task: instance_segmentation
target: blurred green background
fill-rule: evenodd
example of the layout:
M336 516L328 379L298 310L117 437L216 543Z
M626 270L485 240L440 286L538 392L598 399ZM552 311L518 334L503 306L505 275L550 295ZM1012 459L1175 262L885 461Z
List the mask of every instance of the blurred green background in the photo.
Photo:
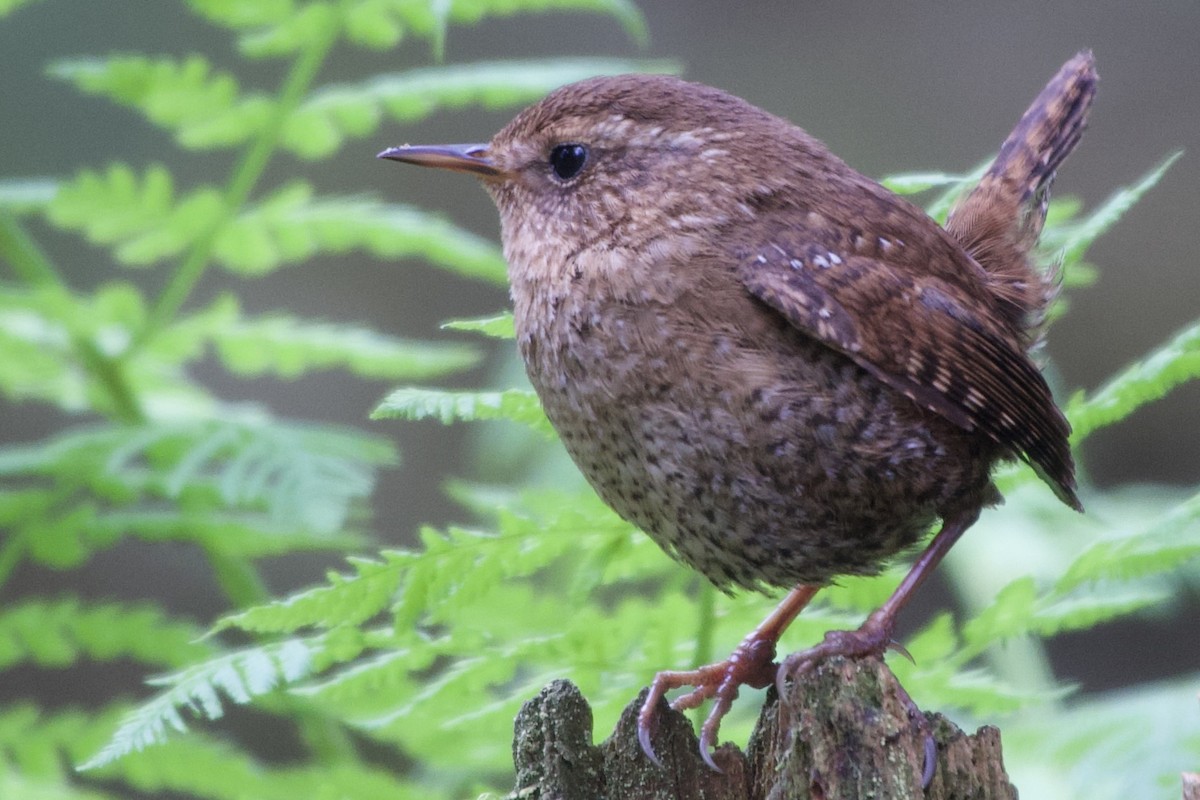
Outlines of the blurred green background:
M687 77L727 89L807 128L858 170L872 176L929 169L966 170L992 152L1057 66L1082 47L1095 50L1102 82L1090 129L1055 186L1092 206L1181 146L1189 152L1089 255L1101 271L1097 285L1072 292L1069 314L1054 326L1048 347L1061 389L1089 388L1168 337L1200 312L1200 269L1196 241L1200 218L1200 3L896 3L656 1L642 5L652 37L648 52L637 52L614 21L584 15L519 16L449 31L444 59L450 63L529 55L592 54L664 57L681 61ZM45 77L44 66L54 58L121 51L182 54L196 50L235 60L231 38L169 2L46 0L19 11L1 24L0 177L66 176L119 159L137 166L169 160L180 186L226 174L227 153L181 153L163 132L134 113ZM380 330L418 338L436 338L441 320L495 312L506 305L505 295L410 262L384 263L353 255L313 260L238 287L247 312L286 308L305 316L364 322ZM461 515L439 491L445 476L470 474L475 457L469 429L365 420L383 393L329 373L295 382L238 381L214 365L205 376L225 398L264 401L284 415L341 421L386 432L399 441L405 463L384 475L376 495L380 535L388 543L405 543L420 522L441 523ZM444 113L418 126L345 146L334 159L317 164L277 158L264 187L300 173L330 194L369 193L437 209L483 236L497 236L496 214L485 194L469 180L434 176L375 161L375 152L403 141L474 141L487 139L510 114ZM1200 384L1193 384L1089 440L1080 460L1089 480L1103 486L1149 481L1194 485L1200 481ZM1194 596L1172 616L1054 640L1050 645L1061 674L1095 690L1194 669L1200 604ZM123 545L97 557L85 571L71 574L73 592L92 597L142 598L149 575L168 607L207 623L222 608L204 568L183 548ZM87 288L117 274L105 251L30 224L75 287ZM425 45L411 45L391 55L341 49L319 83L428 63ZM0 400L0 442L35 441L66 423L59 412ZM279 560L266 571L276 594L317 581L331 563L309 554ZM269 60L238 65L245 86L276 87L283 64ZM30 586L41 592L56 576L25 567L5 589L10 599ZM212 269L191 301L198 307L233 279ZM114 674L105 677L136 692L142 676ZM27 693L19 670L0 695ZM154 284L154 273L126 273L120 277Z

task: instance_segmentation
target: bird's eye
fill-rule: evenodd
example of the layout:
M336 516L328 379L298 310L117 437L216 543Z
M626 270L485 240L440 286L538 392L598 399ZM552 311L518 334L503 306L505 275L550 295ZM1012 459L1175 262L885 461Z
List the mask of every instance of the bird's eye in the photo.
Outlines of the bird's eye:
M554 172L558 178L565 181L571 179L581 171L588 159L588 150L586 146L576 143L557 144L550 152L549 162Z

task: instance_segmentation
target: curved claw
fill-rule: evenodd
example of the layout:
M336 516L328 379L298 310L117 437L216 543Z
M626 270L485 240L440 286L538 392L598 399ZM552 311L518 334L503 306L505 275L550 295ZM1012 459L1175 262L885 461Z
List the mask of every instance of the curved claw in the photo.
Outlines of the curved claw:
M774 638L765 639L757 632L746 638L727 660L688 671L666 671L656 674L637 717L638 739L642 750L656 765L663 766L652 748L651 731L659 701L672 689L688 686L695 688L671 702L672 708L679 710L695 708L711 697L717 700L701 728L700 743L701 757L707 765L718 773L722 772L709 753L716 744L720 722L738 696L740 685L747 684L759 689L769 684L776 668L774 661Z
M642 724L639 716L638 733L638 740L643 752L649 759L653 763L660 768L664 766L662 762L654 751L650 735L649 727Z
M718 774L723 774L723 770L716 764L712 757L709 745L702 740L700 746L700 756L707 766Z
M639 711L637 724L638 738L641 749L650 760L659 767L664 766L654 751L651 739L651 728L653 724L657 705L671 687L669 683L669 673L658 673L648 690L646 698Z
M777 671L775 681L778 694L782 703L790 708L791 704L786 689L786 683L789 678L800 678L815 667L819 662L830 656L840 654L837 646L832 644L831 635L839 632L831 632L823 642L807 650L791 654L782 661Z
M732 668L713 693L717 699L702 726L699 741L701 757L710 768L719 773L723 773L711 756L711 750L717 745L720 723L731 708L734 701L738 697L740 682Z
M936 773L937 761L937 743L930 731L926 731L924 746L924 761L921 786L923 791L928 789Z
M910 651L896 640L891 640L886 644L886 649L893 651L899 654L915 666L916 662Z

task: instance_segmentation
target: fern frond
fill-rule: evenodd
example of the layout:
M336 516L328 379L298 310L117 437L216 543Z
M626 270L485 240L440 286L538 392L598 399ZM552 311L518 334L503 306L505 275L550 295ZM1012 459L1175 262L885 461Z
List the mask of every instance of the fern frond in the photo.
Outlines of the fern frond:
M144 426L92 426L71 430L34 446L0 448L0 477L49 479L55 485L86 489L92 498L66 506L82 519L61 521L41 531L41 540L82 535L98 540L108 535L145 530L150 536L231 537L234 531L250 538L243 543L231 539L229 545L278 542L271 547L286 547L289 529L301 545L306 535L335 541L352 511L370 495L376 468L395 463L394 447L388 441L334 426L236 418L148 424ZM128 509L133 503L161 498L184 502L181 510ZM102 511L110 503L127 507ZM35 518L29 524L51 524Z
M275 768L252 758L229 743L194 732L185 740L172 740L150 749L133 753L90 771L86 777L108 782L122 781L124 787L149 795L171 793L214 800L243 800L251 796L263 800L291 800L297 797L330 800L354 796L418 799L420 785L350 759L310 766ZM21 778L27 787L31 781L63 793L44 796L81 800L100 796L78 786L79 778L72 766L100 748L125 709L111 706L96 714L72 710L49 713L30 705L21 704L0 710L0 749L9 757L10 770L0 761L0 775ZM0 796L23 800L44 795L20 793Z
M319 252L341 253L360 248L386 260L418 256L435 265L469 277L482 278L498 284L505 280L505 263L496 245L461 229L438 216L406 206L393 205L359 197L313 198L309 186L295 181L244 212L221 231L214 247L215 259L229 270L245 274L260 274L307 258Z
M420 120L439 110L479 107L498 109L531 102L562 85L593 76L634 72L679 72L678 64L666 61L643 61L627 59L566 58L523 61L497 61L418 69L402 73L379 75L363 83L331 85L315 90L284 129L284 145L303 156L313 158L325 155L339 147L347 137L364 137L375 132L384 114L404 123Z
M1168 342L1122 372L1090 396L1075 394L1065 408L1073 429L1072 442L1078 443L1094 430L1110 425L1125 418L1146 403L1159 399L1180 384L1200 378L1200 321L1176 335Z
M72 411L87 408L103 413L112 411L114 400L103 369L88 368L97 362L81 358L81 351L93 351L99 359L117 359L125 354L148 313L139 290L128 284L113 281L98 287L92 295L74 295L53 284L30 290L6 289L0 293L0 342L7 357L0 360L0 391L15 397L41 399ZM202 388L177 371L178 363L201 352L196 342L179 359L157 358L171 351L166 339L120 365L121 377L128 391L139 395L141 411L148 417L212 414L215 400Z
M240 92L235 77L228 73L213 71L207 59L199 55L191 55L181 60L168 57L153 58L139 55L115 55L110 57L63 60L50 65L50 74L72 83L85 93L103 95L122 105L137 109L153 123L174 133L180 145L194 149L229 147L244 142L256 133L272 113L273 99L259 93L244 95Z
M1023 796L1030 791L1039 796L1070 797L1106 800L1178 796L1179 771L1195 766L1200 743L1193 714L1180 711L1194 708L1200 675L1190 674L1173 681L1086 696L1066 707L1022 715L1004 724L1005 761L1014 782L1021 786ZM1049 783L1046 779L1047 764L1055 765Z
M140 177L128 165L114 164L103 173L87 170L62 185L46 210L49 221L62 229L82 231L93 243L114 246L114 254L119 261L129 266L146 266L180 253L208 228L221 212L222 201L218 192L210 187L197 190L181 199L176 200L172 176L164 166L153 165Z
M356 574L346 575L329 572L327 586L318 587L295 594L288 598L226 616L216 623L213 632L234 628L254 633L291 633L307 628L330 628L345 624L353 625L362 623L387 609L394 600L415 555L405 551L382 551L377 560L354 558L348 559Z
M973 175L965 174L956 174L941 172L922 172L920 173L904 173L888 176L881 179L880 183L895 193L902 195L910 195L919 194L935 188L950 188L957 189L972 180Z
M1029 688L1004 680L988 670L969 667L978 652L969 647L964 647L949 613L940 613L906 644L916 663L900 658L889 659L889 663L899 680L920 704L963 709L973 714L988 717L1005 714L1060 698L1072 691L1070 687L1047 689L1038 687Z
M515 339L514 320L512 312L506 312L493 316L479 318L448 321L441 326L443 329L476 332L488 337L503 339Z
M219 355L229 369L239 375L273 374L285 378L294 378L317 369L341 367L365 378L428 378L463 370L478 363L481 354L473 348L455 344L438 344L400 339L359 327L308 322L289 315L276 314L249 320L240 320L217 333L216 340Z
M63 598L55 600L36 599L8 605L0 611L0 669L23 663L33 663L50 667L64 667L85 658L100 661L128 658L154 666L177 667L208 655L211 649L196 641L200 631L195 626L166 618L165 614L154 605L86 604L75 598Z
M1183 151L1176 151L1135 183L1117 190L1110 198L1098 207L1086 218L1076 223L1062 223L1049 227L1043 232L1041 249L1051 251L1060 251L1063 264L1070 265L1081 260L1086 251L1096 239L1109 229L1152 188L1160 181L1167 171L1182 155Z
M480 105L494 109L532 101L558 86L594 75L640 71L675 72L679 67L671 62L579 58L520 62L494 62L415 70L408 73L379 76L364 84L329 86L315 91L284 123L281 145L304 158L321 158L336 150L347 137L364 137L376 131L382 110L405 122L423 118L438 109ZM206 59L196 54L181 60L168 57L151 58L139 55L117 55L104 58L83 58L54 62L50 74L73 83L83 92L102 95L144 114L151 122L174 133L180 145L196 150L238 146L255 136L273 112L273 100L262 93L241 93L233 75L214 71Z
M630 37L644 47L647 37L645 22L639 11L626 0L513 0L455 0L437 5L407 3L402 0L354 0L341 5L346 37L351 41L364 46L379 49L392 47L408 32L432 40L435 60L442 60L447 26L452 23L475 23L486 16L515 14L523 11L576 10L597 12L617 19Z
M1161 573L1165 574L1200 556L1200 494L1196 494L1175 506L1136 533L1108 539L1094 544L1078 556L1058 582L1058 590L1066 592L1086 583L1103 580L1126 582Z
M37 399L55 404L64 409L78 411L87 406L88 377L80 368L74 355L71 333L63 320L86 309L86 302L76 300L55 289L22 290L5 286L0 293L0 349L6 356L0 359L0 392L13 399Z
M491 16L507 16L525 12L568 11L584 11L602 14L616 19L632 39L639 44L645 44L648 36L645 20L640 11L628 0L453 0L440 4L407 3L402 0L391 0L380 4L398 14L413 31L422 36L438 36L448 23L472 24Z
M338 800L355 797L395 800L418 800L428 796L428 787L393 775L387 770L352 761L297 767L271 768L224 743L192 732L186 741L172 740L161 746L132 754L94 772L98 778L120 778L139 791L147 793L171 792L218 800L294 800L299 797L314 800Z
M940 224L944 225L950 212L958 200L977 183L990 165L992 159L990 158L978 164L970 171L961 175L958 181L950 180L939 187L942 191L925 207L926 212Z
M235 30L256 28L282 22L295 14L295 0L261 0L251 3L240 0L187 0L187 4L198 14L212 22Z
M414 387L395 389L371 414L371 419L401 418L413 420L433 418L447 424L457 421L489 420L504 419L516 422L551 437L555 434L541 408L540 402L532 390L510 389L499 391L458 392Z
M282 686L294 683L326 669L337 661L355 657L361 651L344 632L334 640L328 634L290 639L279 643L242 649L203 662L150 682L169 688L127 714L106 745L79 767L82 771L100 767L126 755L166 741L169 730L183 732L188 729L182 711L210 720L220 718L224 712L224 700L245 704Z
M0 797L11 798L21 798L21 800L121 800L117 795L78 786L73 780L66 778L44 778L25 775L16 769L8 768L0 761Z
M993 643L1020 636L1033 635L1048 637L1064 631L1086 629L1110 620L1161 604L1170 598L1170 593L1165 587L1152 583L1133 584L1121 586L1072 587L1075 591L1039 590L1033 578L1028 576L1014 581L999 592L992 603L963 626L962 636L972 653L980 653Z

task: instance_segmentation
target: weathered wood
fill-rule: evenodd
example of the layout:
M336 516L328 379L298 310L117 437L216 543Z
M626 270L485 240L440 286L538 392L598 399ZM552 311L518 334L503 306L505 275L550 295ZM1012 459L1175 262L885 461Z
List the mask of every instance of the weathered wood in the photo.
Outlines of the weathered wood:
M1200 773L1182 773L1182 794L1183 800L1200 800Z
M523 707L517 718L513 754L518 777L511 797L535 800L672 800L679 798L710 800L865 800L871 798L946 800L1016 800L1016 794L1003 769L999 731L988 726L969 736L938 714L926 717L937 744L937 773L927 790L920 787L926 740L920 725L911 720L896 680L881 660L829 660L793 688L793 708L782 708L771 691L745 754L727 742L713 754L722 772L713 772L700 760L696 736L687 717L662 705L653 742L663 766L655 765L639 750L635 720L644 692L625 709L612 736L598 746L591 743L592 712L576 687L565 681L554 681Z

